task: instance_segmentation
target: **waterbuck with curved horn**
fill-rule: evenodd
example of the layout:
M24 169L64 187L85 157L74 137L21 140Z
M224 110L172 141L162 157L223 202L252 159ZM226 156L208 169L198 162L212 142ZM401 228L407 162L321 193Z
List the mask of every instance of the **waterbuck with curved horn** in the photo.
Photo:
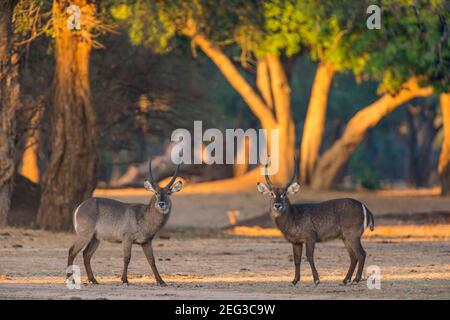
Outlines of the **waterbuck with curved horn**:
M291 204L287 195L297 193L301 186L295 181L297 172L298 160L296 158L294 172L291 180L284 187L277 187L272 184L268 174L266 164L265 178L268 186L258 181L257 187L259 192L271 195L270 214L276 225L285 237L293 246L295 273L292 283L296 285L300 280L300 267L303 244L304 242L306 249L306 256L311 268L314 282L316 286L320 283L319 276L314 263L314 251L316 242L321 242L338 238L342 239L350 257L350 267L343 281L346 285L350 280L358 263L358 270L352 283L358 283L361 279L365 261L366 253L361 244L361 238L368 225L373 232L374 226L374 219L372 214L364 204L356 200L348 198L331 200L319 203L305 204Z
M132 244L140 244L149 263L158 285L166 286L157 269L152 247L152 240L157 232L163 227L168 220L171 210L170 194L180 191L182 187L182 181L174 183L177 177L180 165L177 166L174 175L168 184L162 188L153 179L150 159L149 164L149 179L145 181L144 186L147 190L154 193L148 205L123 203L115 200L104 198L90 198L79 205L74 212L73 221L77 237L68 254L68 266L72 266L74 260L77 254L84 248L83 254L84 262L89 282L97 284L91 268L90 261L101 240L123 243L124 265L121 279L124 284L128 284L127 271L131 256Z

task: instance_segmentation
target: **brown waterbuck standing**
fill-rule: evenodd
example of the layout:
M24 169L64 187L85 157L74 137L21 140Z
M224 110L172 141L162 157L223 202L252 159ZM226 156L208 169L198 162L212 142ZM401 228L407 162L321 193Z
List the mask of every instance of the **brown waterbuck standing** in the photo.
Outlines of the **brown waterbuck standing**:
M153 272L158 285L166 286L156 267L152 246L152 241L157 232L163 227L168 220L171 210L170 194L180 191L182 187L181 180L174 184L178 174L180 165L176 169L174 175L168 184L162 188L154 181L151 169L151 161L149 161L149 180L145 180L144 187L154 193L148 205L123 203L115 200L103 198L90 198L79 205L74 212L73 221L77 237L68 254L68 266L72 266L74 260L77 254L84 248L83 255L84 262L89 282L97 284L91 268L90 261L101 240L123 243L124 265L121 279L123 283L128 284L127 271L131 256L132 244L140 244ZM66 275L70 277L71 273Z
M316 242L321 242L338 238L342 239L350 257L350 267L343 281L346 285L350 280L358 263L358 270L352 283L358 283L361 279L365 261L366 253L361 244L361 238L368 225L373 232L374 226L374 219L372 214L364 204L354 199L336 199L319 203L307 204L291 204L287 195L297 193L300 187L296 180L298 161L296 161L294 172L290 182L283 187L277 187L272 184L268 175L266 164L265 178L268 186L260 182L257 184L258 192L271 195L270 214L276 225L285 237L293 246L295 270L295 276L292 282L295 286L300 280L300 266L303 244L306 248L306 256L311 268L315 286L320 283L319 276L314 263L314 250Z

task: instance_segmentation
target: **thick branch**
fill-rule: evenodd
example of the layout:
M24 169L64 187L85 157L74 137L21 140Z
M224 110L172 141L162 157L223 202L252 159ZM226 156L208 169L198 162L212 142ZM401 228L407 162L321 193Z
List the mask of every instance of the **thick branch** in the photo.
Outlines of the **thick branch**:
M291 113L291 91L285 71L280 59L278 56L271 54L267 54L266 58L268 65L270 76L275 112L277 123L277 127L280 131L279 152L279 161L280 165L278 174L276 176L276 181L281 184L285 183L290 179L293 170L295 153L295 125Z
M295 126L292 119L290 105L290 90L286 75L281 62L278 56L269 54L266 56L273 99L273 104L275 107L275 115L270 108L261 98L243 77L228 57L206 37L196 32L194 21L189 20L181 33L191 38L194 43L199 46L202 50L216 65L235 90L239 93L252 111L258 118L265 129L280 129L279 155L271 154L272 162L277 156L279 161L279 170L276 176L276 181L280 183L285 183L290 177L293 167L295 148ZM273 146L270 140L270 130L268 133L268 147Z
M262 125L267 128L273 127L275 123L275 119L271 111L255 91L240 73L230 59L216 46L208 39L204 36L195 32L195 28L191 20L187 25L188 27L181 31L183 34L191 38L194 43L199 46L204 53L212 60L228 81L232 86L241 96L248 105L257 118L261 121Z
M300 166L300 176L302 183L310 183L321 146L325 124L329 93L335 72L331 64L322 62L318 66L315 77L310 97L302 138L300 154L301 161Z
M271 54L267 54L266 57L267 62L270 73L270 77L274 102L276 117L278 122L282 123L288 123L291 118L290 97L291 90L282 64L280 59L277 55Z
M322 156L319 161L313 178L312 185L313 189L322 189L330 187L339 171L343 168L353 152L364 138L368 130L378 124L381 119L409 100L418 97L428 96L432 94L432 87L420 88L418 85L416 79L411 79L404 84L403 88L394 96L387 94L368 106L356 113L349 122L341 138L334 143Z
M257 73L256 84L267 106L271 109L273 109L273 99L271 90L271 86L268 66L267 61L265 58L259 58L257 64Z

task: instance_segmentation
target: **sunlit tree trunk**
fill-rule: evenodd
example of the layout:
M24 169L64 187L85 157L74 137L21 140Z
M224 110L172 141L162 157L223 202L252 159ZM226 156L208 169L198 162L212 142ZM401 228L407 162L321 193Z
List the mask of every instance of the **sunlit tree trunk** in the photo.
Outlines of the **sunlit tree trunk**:
M353 152L364 138L368 130L376 126L381 119L411 99L418 97L431 95L433 88L420 88L415 79L411 79L403 85L401 90L394 96L388 94L356 113L349 121L342 136L322 155L318 162L312 182L313 190L330 188L336 176L348 161Z
M80 7L82 18L81 31L73 30L67 28L66 1L54 0L53 5L53 15L55 34L55 56L56 64L54 80L55 87L51 115L51 154L48 166L43 178L42 184L43 190L36 223L42 228L58 230L66 230L72 227L72 210L93 192L96 181L97 151L96 145L95 114L91 99L91 92L89 78L89 61L92 43L91 39L89 22L95 20L95 6L83 0L71 2Z
M333 68L329 63L322 62L318 65L311 93L305 121L300 150L300 178L302 183L307 184L311 182L315 167L319 154L325 126L328 101L329 94L335 72Z
M276 128L280 130L279 151L279 173L275 176L278 183L286 183L290 178L293 171L295 152L295 126L291 112L291 91L285 71L279 57L272 54L268 54L267 59L269 67L272 88L272 92L275 108Z
M266 58L264 57L259 59L258 58L256 72L257 73L256 78L256 84L261 95L262 96L267 107L272 110L273 108L273 100L271 88L271 82L268 63Z
M237 150L235 159L235 163L233 166L233 176L238 177L243 175L247 172L248 172L249 167L249 163L250 149L251 148L250 144L250 140L246 137L245 136L244 142L241 146L241 148ZM242 157L246 159L246 163L237 163L237 159L243 158Z
M450 93L444 93L440 95L440 101L442 116L444 136L442 145L441 152L438 169L441 181L441 194L446 196L450 195Z
M21 165L19 171L20 174L35 183L38 183L40 178L40 173L38 163L39 141L39 131L37 128L43 113L44 112L38 111L33 116L30 123L31 129L29 134L26 139L25 148L22 157Z
M294 163L295 145L295 125L291 115L290 96L290 89L288 81L281 62L278 56L270 54L266 55L258 66L264 69L257 72L259 77L257 84L261 91L259 95L240 73L230 59L216 46L211 41L201 34L196 33L195 24L193 21L189 21L183 32L186 36L190 37L195 44L212 60L230 84L240 95L260 122L263 128L267 130L268 138L271 134L271 130L278 129L280 138L279 143L279 154L270 155L273 161L279 161L279 171L273 178L274 182L279 183L283 183L287 182L292 173ZM272 142L268 139L269 150Z
M13 41L12 16L16 1L2 1L0 5L0 226L5 226L7 221L7 217L10 207L10 203L12 191L12 183L14 171L16 125L16 113L19 107L19 94L18 71L17 61L18 57L13 51Z

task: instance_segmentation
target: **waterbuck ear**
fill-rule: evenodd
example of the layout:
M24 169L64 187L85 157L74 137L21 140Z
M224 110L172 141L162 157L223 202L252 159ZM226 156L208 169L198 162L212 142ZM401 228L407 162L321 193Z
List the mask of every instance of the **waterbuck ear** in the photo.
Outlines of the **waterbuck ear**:
M179 192L182 188L183 184L182 181L177 181L170 189L170 193L172 193Z
M294 194L298 192L300 188L300 185L296 182L293 183L288 187L287 192L289 194Z
M150 182L151 181L145 180L144 184L144 188L149 191L155 193L156 193L156 190L155 190Z
M271 193L270 192L269 188L263 183L259 182L257 184L257 188L260 193L265 194Z

